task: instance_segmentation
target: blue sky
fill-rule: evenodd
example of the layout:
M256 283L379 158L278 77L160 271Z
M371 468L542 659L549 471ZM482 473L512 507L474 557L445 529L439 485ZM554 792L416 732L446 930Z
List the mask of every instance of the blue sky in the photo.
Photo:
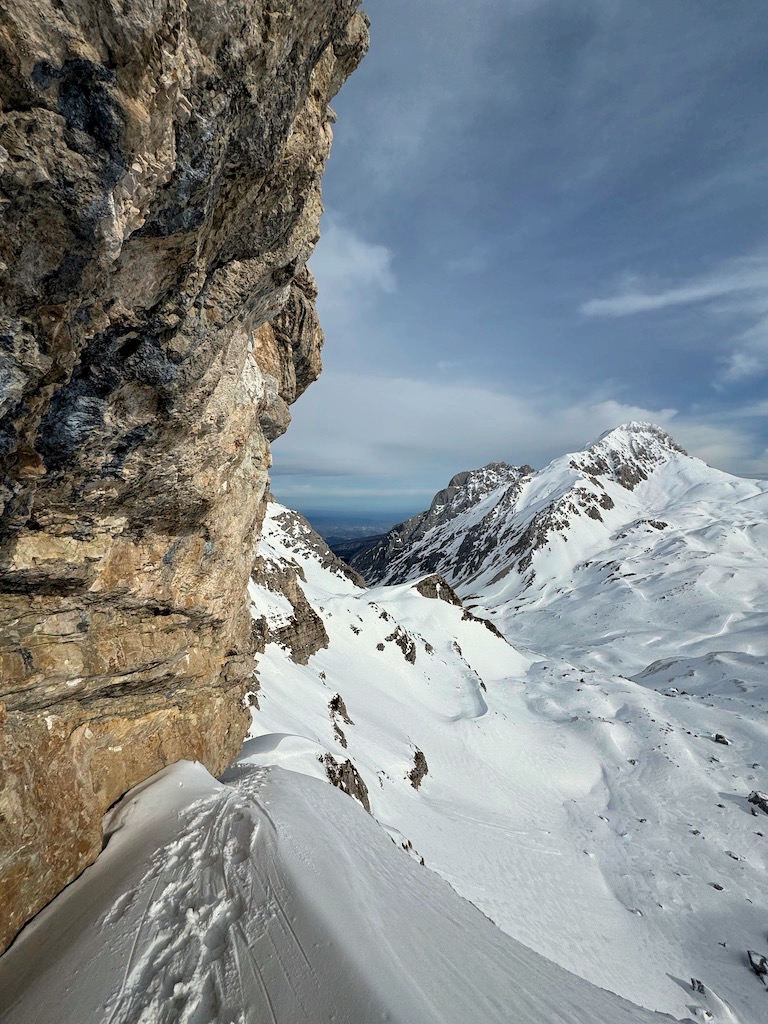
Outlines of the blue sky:
M540 466L630 418L659 422L692 453L721 469L743 475L768 476L768 16L760 0L370 0L371 51L336 100L335 144L324 182L323 236L311 263L320 287L319 307L326 334L323 375L293 408L294 423L274 447L274 491L281 500L305 510L405 513L419 510L453 473L497 459Z

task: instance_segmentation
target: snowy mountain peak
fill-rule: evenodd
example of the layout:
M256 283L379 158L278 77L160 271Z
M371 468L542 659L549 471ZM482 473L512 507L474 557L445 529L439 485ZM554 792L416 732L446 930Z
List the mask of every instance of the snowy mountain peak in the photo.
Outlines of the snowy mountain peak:
M446 510L442 518L451 518L484 498L498 488L507 485L518 483L521 478L532 474L534 470L528 465L517 467L504 462L492 462L478 469L464 471L453 476L446 488L438 492L433 499L428 515L432 518Z
M588 447L590 448L603 442L618 445L632 444L639 439L649 442L653 441L675 451L683 452L683 450L665 429L653 423L641 421L630 421L605 431L593 442Z
M703 523L721 524L711 530L738 547L742 535L763 550L761 535L766 485L731 477L688 455L666 431L651 423L629 422L605 433L582 451L562 456L538 472L497 463L453 478L450 487L438 493L427 511L392 529L387 536L354 557L353 564L371 583L402 583L428 573L440 573L462 595L494 591L502 602L536 601L551 588L565 590L573 572L574 586L597 574L602 588L616 581L634 580L625 589L639 592L639 580L652 573L663 550L665 565L672 552L687 552L693 561L703 541L698 532ZM611 571L619 552L642 563L627 576Z
M581 452L572 454L570 458L571 468L581 471L592 477L608 477L631 491L657 467L676 455L688 456L684 449L663 429L651 423L631 421L604 433Z
M489 463L481 468L461 472L454 475L449 482L448 488L477 487L494 487L519 473L519 468L502 461Z
M523 484L535 471L528 465L516 467L503 462L493 462L476 470L466 471L453 475L447 487L435 494L429 509L394 527L372 547L362 551L351 560L353 567L370 581L384 579L390 564L404 553L412 552L427 536L445 529L461 533L468 529L467 516L473 517L488 502L493 506L497 501L514 502ZM437 561L428 558L423 561L419 553L415 557L422 569L415 576L434 571L439 567ZM409 566L402 566L400 581L414 577Z

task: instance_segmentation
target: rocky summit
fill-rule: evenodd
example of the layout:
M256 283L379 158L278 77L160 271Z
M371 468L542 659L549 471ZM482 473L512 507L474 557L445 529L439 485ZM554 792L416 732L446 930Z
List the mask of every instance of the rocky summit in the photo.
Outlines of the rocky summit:
M0 906L0 950L28 919L95 858L102 846L102 814L127 789L178 758L197 759L219 772L240 747L248 724L243 706L256 641L244 599L264 510L270 441L286 429L289 405L319 373L322 335L314 309L315 286L305 264L318 237L321 177L331 141L331 99L367 49L367 21L353 0L296 0L292 2L173 0L122 2L18 0L0 11L0 461Z
M646 670L652 661L678 657L682 632L690 654L703 658L728 646L748 659L761 654L752 638L766 634L768 562L768 483L725 474L688 455L670 435L653 424L630 422L607 432L581 451L562 456L539 471L492 466L459 475L434 499L431 509L398 526L350 561L372 583L401 584L427 573L440 573L465 601L481 606L508 638L571 657L576 650L595 667L607 665L629 673Z

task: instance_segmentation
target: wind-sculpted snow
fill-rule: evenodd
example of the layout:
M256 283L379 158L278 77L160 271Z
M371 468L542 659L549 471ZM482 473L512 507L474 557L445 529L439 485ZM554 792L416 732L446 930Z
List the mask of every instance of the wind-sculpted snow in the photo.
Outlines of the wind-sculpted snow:
M32 924L0 963L0 1018L6 1024L259 1024L375 1024L466 1024L470 1021L514 1021L518 1024L649 1024L665 1020L586 983L508 938L437 876L411 860L352 800L305 776L251 765L248 746L220 785L198 765L183 763L161 773L153 784L128 796L112 817L113 836L100 860Z

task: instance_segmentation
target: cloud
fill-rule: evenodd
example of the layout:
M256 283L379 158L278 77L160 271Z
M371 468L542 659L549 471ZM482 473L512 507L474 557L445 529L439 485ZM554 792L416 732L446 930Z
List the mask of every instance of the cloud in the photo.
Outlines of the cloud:
M749 297L768 295L768 257L753 257L728 264L715 273L695 278L674 287L651 291L643 290L639 285L626 287L613 297L589 300L580 307L582 313L588 316L620 317L661 310L677 306L706 303L731 296L743 295Z
M321 238L312 257L311 266L319 285L323 315L350 317L368 306L372 297L393 293L396 289L396 280L392 267L393 253L385 246L367 241L354 231L343 225L330 214L323 221Z
M468 251L458 256L447 259L444 267L448 273L460 276L481 274L486 272L491 265L493 259L490 245L486 243L482 245L476 244L471 246Z
M727 262L713 272L665 287L653 289L644 288L639 278L629 278L614 296L603 298L594 298L582 304L580 310L585 316L596 317L621 318L663 311L683 306L703 306L706 315L751 321L748 327L735 333L729 332L726 342L731 350L723 355L721 373L714 383L720 385L737 382L768 372L768 255L760 254Z
M741 408L740 412L740 416L744 418L759 417L768 417L768 399L764 399L750 404Z
M486 65L486 49L510 18L509 8L524 8L529 5L521 0L481 0L470 19L462 5L448 4L443 0L386 0L387 12L370 10L372 45L364 63L339 98L340 119L336 131L336 146L349 146L353 152L357 189L361 173L365 176L365 196L395 194L413 184L430 166L436 153L451 153L457 139L461 140L478 104L485 100L492 88Z
M756 317L755 322L736 339L737 347L728 357L723 378L724 383L736 382L761 375L768 371L768 280L764 286L764 291L749 308L743 311Z
M760 374L768 365L768 244L761 253L760 169L765 163L763 64L767 29L756 8L733 13L710 4L693 20L682 5L611 0L479 0L469 20L464 5L437 0L370 0L372 51L338 97L339 122L323 189L329 209L313 265L320 283L319 309L327 340L325 374L293 410L295 424L275 446L277 484L353 499L377 492L371 505L421 486L427 498L456 471L497 458L540 465L628 418L657 420L694 453L723 469L747 474L766 472L765 454L754 439L767 420L725 417L763 399ZM635 262L648 276L615 280L606 274ZM752 259L728 260L739 252L756 252ZM735 66L742 89L732 89Z
M566 403L557 395L522 396L485 386L393 376L385 377L343 372L327 372L297 406L291 430L275 444L274 459L282 500L321 494L327 502L370 499L368 508L382 505L387 495L390 507L403 508L413 494L431 495L456 472L500 459L519 464L527 462L539 468L558 456L581 449L605 430L631 420L653 421L666 429L690 452L719 468L748 475L768 474L768 459L741 422L729 421L712 422L668 408L653 409L601 397ZM315 487L309 478L319 473L324 477Z

